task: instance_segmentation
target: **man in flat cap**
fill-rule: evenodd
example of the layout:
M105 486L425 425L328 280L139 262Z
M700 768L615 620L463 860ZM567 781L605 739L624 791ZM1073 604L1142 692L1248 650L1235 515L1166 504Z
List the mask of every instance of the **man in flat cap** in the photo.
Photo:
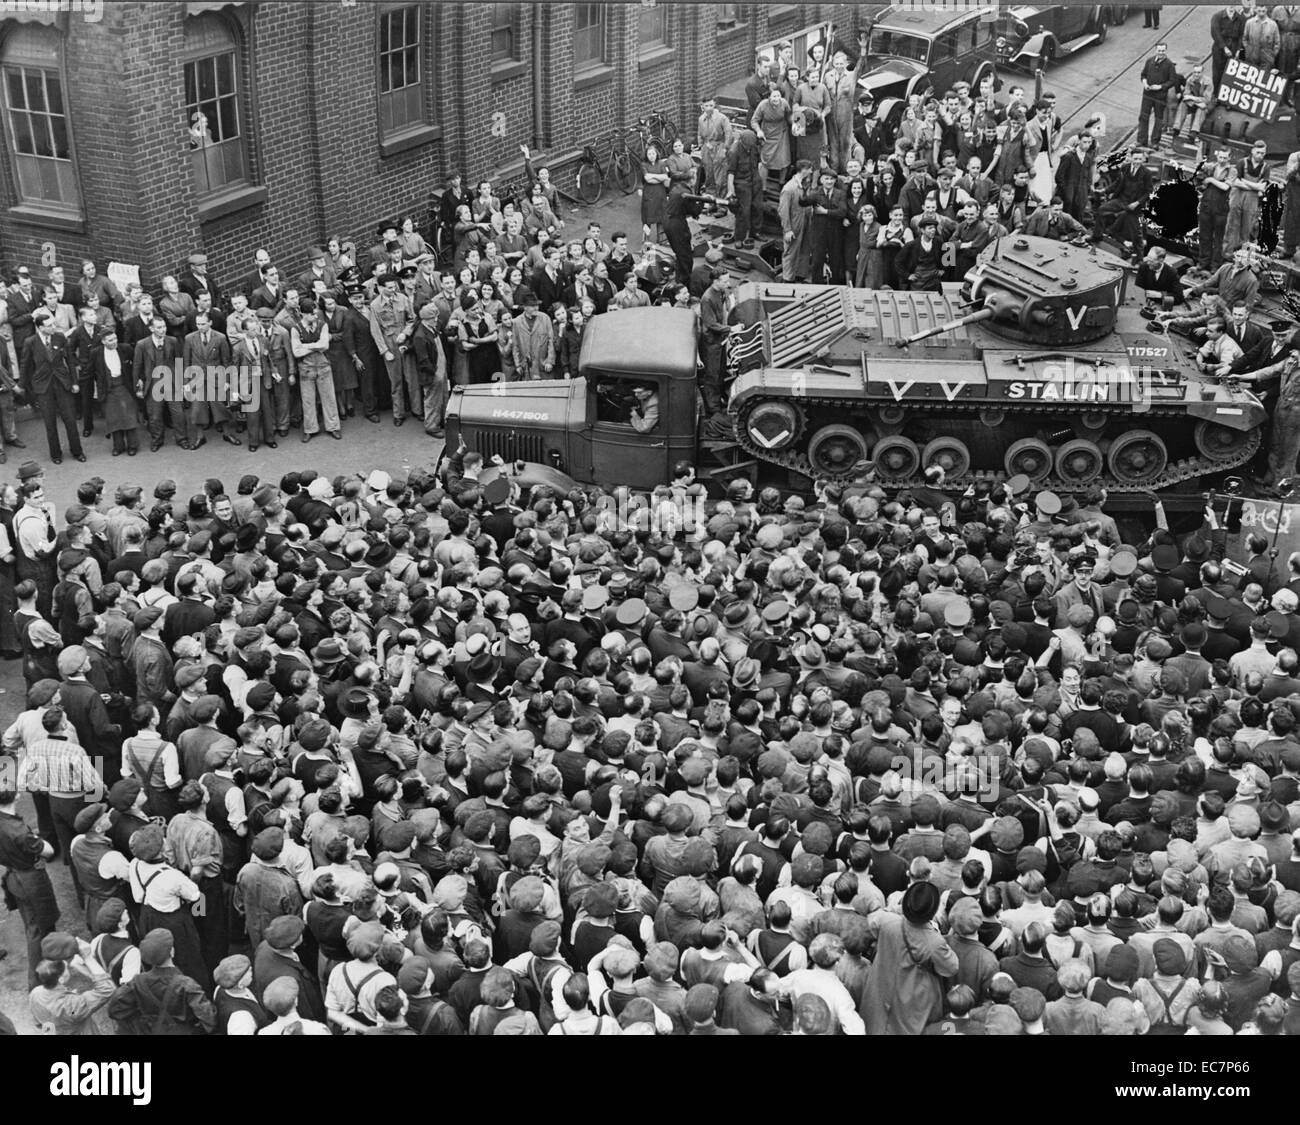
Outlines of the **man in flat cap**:
M304 905L301 892L295 879L280 862L285 842L285 833L281 827L269 827L261 830L252 840L250 861L239 871L235 884L234 905L244 917L250 947L256 950L265 934L266 927L274 920L286 915L298 915Z
M91 944L66 933L57 932L46 935L41 944L42 959L36 967L38 985L30 992L29 999L31 1014L39 1030L47 1034L68 1035L92 1035L100 1033L97 1015L113 996L115 991L113 979L91 954ZM73 987L76 981L89 984L88 988Z
M173 661L170 653L162 641L160 632L164 611L156 606L139 609L132 620L137 636L132 648L131 658L133 664L138 701L151 703L165 717L176 697L173 678Z
M326 1018L325 1006L316 972L301 960L301 956L306 928L300 912L275 917L264 927L261 943L254 947L253 978L253 991L265 1004L268 991L279 982L291 980L297 984L297 1004L299 1012L307 1018L324 1022Z
M174 938L170 931L159 928L147 932L139 947L143 971L115 991L107 1007L108 1015L118 1024L119 1034L144 1035L209 1035L216 1029L216 1010L198 982L181 972L173 962Z
M178 277L178 285L181 291L188 294L197 302L200 293L206 292L211 298L213 307L220 307L222 303L222 292L216 280L208 273L208 259L206 254L197 250L188 256L186 268Z

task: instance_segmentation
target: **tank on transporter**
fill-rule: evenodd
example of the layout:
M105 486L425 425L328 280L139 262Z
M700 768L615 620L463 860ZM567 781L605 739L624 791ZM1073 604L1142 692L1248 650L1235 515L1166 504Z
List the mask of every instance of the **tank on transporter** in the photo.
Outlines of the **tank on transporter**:
M895 487L921 483L927 466L943 466L948 486L1027 475L1036 485L1070 493L1101 484L1114 493L1158 491L1244 465L1259 450L1266 413L1258 399L1241 385L1199 373L1192 341L1151 332L1123 262L1102 249L1013 234L987 246L961 283L947 283L939 293L754 282L738 288L731 320L753 355L731 384L729 408L738 442L755 458L812 478L845 478L871 462L881 480Z

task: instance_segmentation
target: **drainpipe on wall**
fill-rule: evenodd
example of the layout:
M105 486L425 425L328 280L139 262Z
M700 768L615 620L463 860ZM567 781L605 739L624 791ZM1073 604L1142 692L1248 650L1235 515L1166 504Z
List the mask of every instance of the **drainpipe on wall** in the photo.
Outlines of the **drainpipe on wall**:
M544 122L543 117L543 73L542 14L543 4L534 2L532 6L532 68L533 90L533 113L531 146L534 152L540 152L543 147Z

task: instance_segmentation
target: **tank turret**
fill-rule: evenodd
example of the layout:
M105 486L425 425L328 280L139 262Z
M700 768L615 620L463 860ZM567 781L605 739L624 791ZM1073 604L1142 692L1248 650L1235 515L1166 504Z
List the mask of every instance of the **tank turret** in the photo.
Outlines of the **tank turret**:
M1259 446L1266 411L1250 391L1199 372L1194 341L1155 333L1139 313L1141 295L1127 293L1125 264L1105 251L1032 236L1009 235L987 246L961 283L947 283L941 293L770 283L747 283L737 292L732 353L743 369L732 385L729 405L738 442L754 457L812 477L846 478L868 461L891 484L919 483L927 466L939 465L954 486L1024 474L1040 486L1075 492L1099 484L1115 491L1147 492L1244 465Z
M1082 344L1100 339L1114 330L1116 314L1124 294L1125 267L1110 255L1059 241L1012 235L995 241L983 252L964 280L970 303L979 306L979 311L957 321L953 328L988 320L990 331L1005 338L1050 345ZM945 324L905 342L909 343L951 329Z

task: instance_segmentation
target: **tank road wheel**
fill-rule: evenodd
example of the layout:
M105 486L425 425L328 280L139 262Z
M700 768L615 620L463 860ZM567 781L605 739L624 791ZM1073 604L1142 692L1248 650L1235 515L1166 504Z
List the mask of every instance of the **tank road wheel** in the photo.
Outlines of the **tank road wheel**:
M1229 461L1235 459L1249 442L1251 431L1239 431L1205 419L1196 424L1194 431L1194 441L1199 454L1212 461Z
M1036 438L1023 438L1013 443L1007 451L1004 460L1004 467L1009 476L1022 475L1027 476L1031 482L1037 482L1047 477L1051 473L1053 466L1052 452L1046 443Z
M1166 446L1161 438L1149 430L1137 430L1121 435L1112 441L1107 457L1109 471L1117 479L1128 484L1138 484L1150 481L1164 471L1168 458Z
M1090 482L1100 475L1106 462L1100 450L1094 442L1084 439L1073 439L1063 444L1057 451L1055 459L1056 474L1063 480L1073 484L1083 485Z
M877 441L872 451L872 455L877 474L886 481L898 481L914 476L919 470L921 459L920 451L914 442L902 436L886 436Z
M757 405L749 414L745 422L746 431L752 440L763 449L773 451L786 448L796 439L803 427L803 417L799 407L787 402L768 402Z
M811 438L808 445L808 458L815 472L821 475L835 477L848 475L857 463L867 458L867 441L858 429L844 424L831 424L821 428Z
M944 469L946 478L950 480L964 475L969 471L971 460L968 448L963 442L954 438L936 438L925 445L921 458L921 464L924 469L936 464Z

